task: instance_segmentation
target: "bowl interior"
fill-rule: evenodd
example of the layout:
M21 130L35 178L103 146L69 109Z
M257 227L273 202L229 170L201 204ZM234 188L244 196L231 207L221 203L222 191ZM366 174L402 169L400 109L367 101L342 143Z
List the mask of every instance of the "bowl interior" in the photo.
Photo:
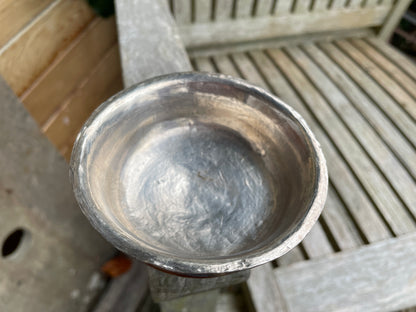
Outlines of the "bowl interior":
M142 252L170 257L198 260L224 259L259 254L276 246L296 229L310 208L315 196L317 180L316 157L314 148L303 126L288 109L274 98L247 85L232 83L223 78L207 79L190 75L189 78L158 80L121 94L99 109L84 128L78 148L82 149L80 166L86 180L84 192L90 197L97 214L111 230L117 232L122 239L133 241Z

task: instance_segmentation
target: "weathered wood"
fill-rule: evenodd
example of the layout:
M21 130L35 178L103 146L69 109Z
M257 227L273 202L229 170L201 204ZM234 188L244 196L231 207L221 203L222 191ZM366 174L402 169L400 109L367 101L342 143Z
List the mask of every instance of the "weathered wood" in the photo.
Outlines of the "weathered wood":
M115 22L113 18L105 20L98 18L80 35L76 38L66 50L62 52L59 56L25 93L21 95L21 99L38 124L42 126L59 107L64 103L65 99L75 88L93 69L115 43L117 39Z
M275 93L285 101L295 108L306 120L319 141L324 151L330 175L330 180L347 205L351 213L354 217L360 229L364 234L367 240L371 242L390 237L389 231L374 208L373 204L363 192L361 186L356 180L326 135L316 123L298 96L280 72L263 53L258 53L253 57Z
M236 0L235 3L235 17L238 18L247 18L251 16L253 5L253 0Z
M340 9L344 7L346 3L346 0L333 0L331 7L331 9Z
M394 101L381 86L376 83L364 70L344 54L335 46L329 43L323 43L318 45L338 64L371 98L392 120L395 124L412 144L416 147L416 136L413 134L416 133L416 125L413 121Z
M174 0L173 3L173 13L177 24L190 24L191 22L191 17L192 11L191 4L191 0Z
M367 41L375 47L399 67L411 77L416 80L416 66L414 62L410 60L407 56L402 54L399 50L395 49L387 44L378 39L369 37Z
M226 20L231 19L232 15L233 1L225 0L216 0L215 14L214 19L216 21L222 21Z
M68 46L72 38L84 28L94 18L94 14L85 1L81 0L67 1L57 0L40 14L17 38L0 50L0 73L5 79L17 95L20 95L48 66L62 49Z
M188 55L192 58L196 57L196 58L204 56L223 55L238 52L245 52L264 49L279 48L292 45L298 45L306 43L323 42L332 41L337 39L350 38L352 37L357 38L366 38L375 34L371 29L353 29L355 30L336 31L332 31L313 34L308 34L290 37L276 38L269 40L258 40L251 42L244 42L236 44L227 45L190 48L188 50Z
M377 6L379 0L365 0L364 5L364 7L373 7Z
M195 59L196 70L204 72L215 72L215 67L214 69L213 65L208 57L205 57L201 58Z
M363 0L350 0L349 5L350 8L357 8L361 7Z
M411 211L416 215L416 184L406 170L384 143L364 118L350 103L346 96L337 89L333 82L297 47L292 47L287 49L288 53L295 61L314 85L325 97L333 110L337 111L339 116L344 122L346 126L354 136L361 144L386 177L397 193ZM405 208L401 206L397 199L392 195L387 203L387 196L386 202L381 209L386 218L395 215L390 224L395 232L395 233L400 234L406 233L416 229L416 227ZM387 213L385 209L390 206L395 206L394 213ZM353 146L348 146L350 154L354 152ZM328 114L332 115L332 110L328 106ZM316 114L318 116L318 110L323 112L324 108L318 108ZM349 141L345 140L343 144L347 145ZM374 200L381 206L381 201ZM333 127L332 132L337 131ZM383 192L387 192L387 186ZM378 194L378 199L382 196ZM348 156L345 157L348 162Z
M22 0L18 1L14 0L4 0L0 2L0 47L4 46L7 42L28 24L33 19L49 5L54 1L52 0Z
M364 243L356 227L353 223L346 210L346 209L342 203L332 187L329 187L327 199L325 207L322 213L321 217L326 223L336 243L341 250L345 250L352 249L364 244Z
M304 99L305 103L313 110L315 115L334 143L341 152L349 165L377 206L392 229L397 234L407 233L414 228L414 224L410 222L404 207L395 195L388 182L374 166L369 159L362 147L356 142L337 115L328 107L328 102L313 86L291 60L281 50L273 50L271 55L277 64Z
M358 311L393 311L416 305L416 255L414 251L416 247L416 233L390 239L351 251L341 252L325 258L296 264L289 267L279 268L275 270L278 285L289 311L343 311L347 310Z
M414 120L416 120L416 100L409 96L402 88L398 83L393 80L390 76L385 73L360 51L353 46L347 41L337 41L336 43L340 48L360 65L374 80L378 82L403 109L407 111Z
M146 267L143 263L137 262L133 262L132 266L127 273L113 279L101 296L97 305L93 308L92 312L136 312L140 303L148 293L147 282L147 276Z
M254 15L257 16L264 16L269 15L273 12L271 12L274 1L275 0L259 0L261 1L257 1L257 4L256 9Z
M287 311L285 304L282 299L280 295L280 291L276 280L274 274L272 266L269 263L253 269L252 270L251 275L247 283L248 288L252 296L251 296L254 307L256 311L269 312L283 311Z
M309 10L312 1L310 0L304 0L302 1L297 1L295 2L294 13L297 14L306 14Z
M411 2L411 0L399 0L401 1L396 1L396 5L394 6L392 11L389 15L387 19L381 28L378 35L380 39L387 41L390 37L392 33L397 26L401 18Z
M308 44L303 46L306 51L310 56L332 80L344 93L361 113L372 126L393 150L398 158L401 159L413 176L416 177L416 168L414 165L416 162L416 155L415 150L408 142L398 130L393 122L383 114L365 93L361 91L361 88L352 81L345 72L340 69L337 64L330 59L325 53L312 44Z
M75 200L68 178L68 166L52 145L41 133L33 120L4 81L0 78L0 142L0 242L2 246L9 233L20 228L26 231L19 248L7 258L0 256L0 305L4 311L27 311L28 307L33 311L85 311L98 290L103 287L102 279L97 271L103 260L111 256L114 251L92 228L81 212Z
M186 296L181 298L167 301L160 303L161 310L164 312L192 311L196 311L207 312L215 311L217 303L217 299L219 294L219 290L212 290L207 292L195 294L190 296Z
M281 16L290 14L292 9L294 0L278 0L276 4L274 14L277 16Z
M331 246L325 233L320 223L318 221L307 235L302 242L304 248L308 257L312 259L322 257L333 253L334 251Z
M202 0L198 0L194 2L195 8L195 22L199 23L203 23L208 22L211 20L211 16L212 0L208 0L200 1Z
M385 57L370 45L363 40L356 39L351 42L363 53L381 68L390 76L394 78L401 87L409 94L414 98L416 98L416 81L407 76L400 68L396 66L386 57Z
M117 18L117 22L124 82L126 87L151 77L172 72L192 70L185 50L181 42L172 18L169 12L167 5L164 1L137 0L135 1L116 1Z
M99 105L111 96L122 89L121 70L119 62L119 56L118 45L114 45L107 54L90 74L81 82L77 88L65 102L60 109L50 119L42 129L48 138L60 149L66 144L68 140L74 136L78 130L94 110Z
M300 246L297 246L284 255L276 260L280 267L281 266L287 266L300 261L305 260L305 258L301 250Z
M312 10L315 11L320 12L318 11L323 11L327 9L329 4L330 4L329 0L315 0Z
M186 47L194 47L219 44L225 44L278 37L337 30L342 30L362 28L379 25L383 22L389 11L389 7L378 6L373 8L330 10L323 12L310 13L307 18L301 14L295 14L246 19L240 19L225 21L219 21L209 25L205 24L179 25L179 31Z

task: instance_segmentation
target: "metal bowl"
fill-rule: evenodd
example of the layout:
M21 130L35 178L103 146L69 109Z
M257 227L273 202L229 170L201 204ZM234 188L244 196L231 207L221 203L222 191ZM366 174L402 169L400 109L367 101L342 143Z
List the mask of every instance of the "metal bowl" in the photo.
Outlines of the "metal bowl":
M101 105L84 125L74 146L71 161L71 179L77 199L84 213L96 229L110 242L125 253L161 269L188 275L219 274L247 269L275 259L287 252L301 241L316 221L323 207L327 190L327 171L323 154L317 141L299 114L271 94L244 81L223 75L195 73L177 73L151 79L121 92Z

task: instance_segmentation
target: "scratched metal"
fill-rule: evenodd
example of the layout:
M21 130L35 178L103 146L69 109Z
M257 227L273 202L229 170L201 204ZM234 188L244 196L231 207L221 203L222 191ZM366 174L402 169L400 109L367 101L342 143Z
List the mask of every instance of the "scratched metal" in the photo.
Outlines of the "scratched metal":
M215 74L184 73L167 75L150 80L123 91L100 106L84 126L75 143L71 161L71 178L78 201L84 213L99 232L122 251L162 269L189 275L226 273L251 268L281 256L300 242L318 218L326 199L327 179L326 165L320 147L300 116L288 106L266 92L237 79Z

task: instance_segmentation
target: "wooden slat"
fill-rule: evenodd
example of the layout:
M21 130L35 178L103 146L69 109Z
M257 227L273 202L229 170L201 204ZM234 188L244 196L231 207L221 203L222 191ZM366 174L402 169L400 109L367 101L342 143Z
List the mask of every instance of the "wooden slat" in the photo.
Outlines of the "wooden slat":
M47 136L59 149L71 138L90 115L97 106L103 102L109 97L122 89L121 68L120 68L118 47L116 44L107 54L88 77L81 84L71 97L67 99L61 110L57 112L45 126L43 130Z
M416 81L407 76L400 68L396 66L386 57L385 57L370 45L363 40L356 39L351 42L357 47L369 58L381 68L386 71L388 75L394 78L407 93L416 98Z
M293 2L296 0L277 0L274 13L277 16L282 16L290 14L293 4Z
M195 2L194 0L195 10L195 22L202 23L209 22L211 19L211 15L212 1L214 0L196 0Z
M355 84L348 76L345 72L340 69L336 63L335 63L313 44L304 45L304 48L308 53L320 66L332 80L354 104L360 111L367 120L396 153L396 156L400 158L415 178L416 176L416 168L414 165L416 162L416 155L415 150L402 135L395 126L377 107L366 94L361 91L360 87Z
M349 170L344 162L339 155L326 135L316 123L298 96L280 72L268 58L263 53L257 52L251 53L262 73L266 78L275 93L288 103L302 115L306 120L322 146L327 162L328 170L330 174L330 180L339 193L342 197L360 229L364 234L367 240L371 242L380 240L389 237L390 233L381 219L375 210L373 205L364 193L361 187Z
M4 45L26 25L33 19L49 5L55 0L4 0L0 2L0 48Z
M222 21L231 19L232 15L233 1L225 0L216 0L215 14L214 19L216 21Z
M318 11L323 11L327 9L330 2L329 0L315 0L312 10L313 11L320 12Z
M221 73L232 76L237 77L241 76L240 75L232 64L228 56L222 55L217 56L213 57L213 60L216 65L219 69Z
M339 9L344 7L346 3L346 0L333 0L331 7L331 9Z
M384 110L396 125L407 138L407 139L411 141L414 146L416 146L416 136L413 134L416 133L416 125L411 119L391 98L365 71L345 55L334 45L330 43L323 43L319 45L354 81L369 95L376 104Z
M410 60L407 56L404 55L398 50L376 38L369 38L366 40L381 52L393 62L398 66L411 77L416 80L416 66L414 62Z
M366 246L350 251L335 254L329 257L300 263L287 267L279 268L275 270L277 280L280 291L289 311L311 311L315 312L324 311L395 311L416 305L416 252L416 233L407 235Z
M378 0L365 0L364 3L364 7L373 7L377 6L378 2Z
M310 0L304 0L302 1L296 1L294 9L294 13L299 14L304 14L308 12L312 1Z
M252 268L249 280L247 281L247 285L250 292L252 294L251 297L255 310L260 312L268 312L287 311L285 304L280 295L280 291L276 280L274 277L273 267L269 263L253 269Z
M298 262L305 260L305 258L301 250L300 246L296 246L291 250L290 251L279 258L277 260L279 266L287 266L292 264Z
M26 107L41 127L56 109L61 105L63 101L76 86L98 63L112 45L114 45L117 39L116 28L114 18L104 20L100 18L96 18L96 20L79 36L70 45L60 56L37 80L21 97Z
M353 59L376 81L392 96L399 105L411 115L413 119L416 119L416 100L412 98L402 89L400 85L396 82L388 75L381 70L373 61L368 58L360 51L353 46L347 41L336 41L337 45L347 54Z
M274 1L275 0L257 0L257 4L255 12L255 16L263 16L270 15Z
M202 57L194 60L196 66L196 70L204 72L215 72L215 69L213 65L208 57Z
M331 246L325 233L320 223L318 221L306 236L302 242L302 244L307 254L310 259L319 258L333 253L334 251Z
M389 10L388 7L379 6L374 8L367 8L352 10L330 10L323 12L318 12L311 14L306 18L301 14L293 14L282 16L267 17L246 19L240 19L218 22L209 25L203 24L181 25L179 31L186 47L194 47L217 44L226 44L254 40L267 39L282 36L286 36L328 31L353 29L369 27L379 25L383 22Z
M58 0L46 10L27 28L9 45L0 50L0 72L17 95L20 95L52 61L56 57L58 53L68 45L73 37L78 33L93 19L94 15L86 2L82 0L78 0L68 1Z
M366 0L350 0L348 7L353 8L357 8L361 7L362 3Z
M346 250L358 247L364 243L359 234L355 226L348 215L346 209L336 194L332 186L329 186L328 193L326 203L323 211L321 217L326 223L332 235L340 250Z
M389 15L378 34L380 39L384 40L388 40L394 30L397 26L404 13L408 7L411 2L411 0L398 0L393 8L393 10ZM391 5L391 2L386 4Z
M192 3L191 0L174 0L173 3L173 11L175 19L178 25L186 24L190 24L191 22L192 7L191 6Z
M388 183L368 158L364 151L355 140L337 115L331 109L328 102L337 100L333 93L330 101L327 101L308 80L291 60L281 50L273 50L273 56L279 67L285 74L303 98L305 102L313 112L344 157L355 174L372 198L395 234L400 234L407 233L414 229L414 225L408 217L406 210L396 196ZM290 53L293 58L296 56L291 48ZM325 75L320 75L320 79L324 79ZM330 83L326 84L328 88L332 86ZM302 65L299 61L298 64Z
M321 70L297 47L292 47L287 49L289 54L327 100L333 110L337 111L339 116L344 122L346 126L365 149L374 162L375 162L397 193L407 206L416 215L416 185L414 181L399 161L395 158L393 154L363 117L351 104L347 98ZM394 216L395 221L391 220L391 225L396 234L400 234L410 232L416 228L415 224L409 217L408 213L392 193L390 196L385 198L385 202L374 200L379 206L386 218L388 214ZM358 153L359 149L351 146L348 146L348 151L344 149L344 153ZM328 110L328 115L335 120L336 116L328 105L324 107ZM390 189L386 186L380 188L378 191L385 195ZM365 167L370 166L370 162L363 162L363 167L355 170L364 170ZM325 108L316 108L316 115ZM391 208L394 212L387 213L389 206L396 206ZM374 175L373 181L377 181L378 175ZM349 145L348 140L344 140L345 145ZM336 132L336 128L333 128L332 132ZM339 132L335 134L341 136ZM320 122L324 123L323 118ZM347 160L350 158L345 156ZM352 157L350 161L354 161ZM380 185L383 183L379 181ZM380 207L382 204L384 208Z
M247 18L251 16L253 5L253 0L235 0L235 17L238 18Z

